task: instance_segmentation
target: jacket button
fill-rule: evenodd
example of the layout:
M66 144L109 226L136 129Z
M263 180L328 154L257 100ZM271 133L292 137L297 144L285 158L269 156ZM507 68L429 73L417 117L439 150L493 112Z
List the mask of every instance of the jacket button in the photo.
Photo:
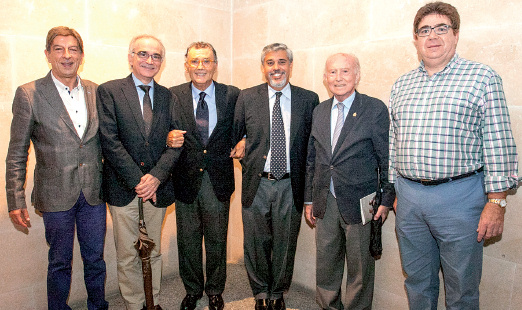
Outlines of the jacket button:
M207 152L206 148L204 151L203 149L203 153L206 154Z
M202 172L205 170L202 168L200 168L199 171Z
M144 162L140 162L140 165L143 166L145 165Z
M81 145L78 147L83 148L83 144L79 144Z
M265 156L263 156L264 159L268 159L267 158L266 154Z
M330 166L330 170L333 170L334 168L334 166Z
M79 163L79 166L82 167L83 165L83 163Z
M145 146L149 146L149 143L147 142L145 142Z

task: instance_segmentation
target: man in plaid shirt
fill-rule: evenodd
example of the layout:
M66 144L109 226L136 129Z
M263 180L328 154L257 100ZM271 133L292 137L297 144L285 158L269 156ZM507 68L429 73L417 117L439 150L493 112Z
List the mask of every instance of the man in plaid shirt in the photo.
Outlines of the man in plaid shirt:
M392 88L390 102L390 182L395 183L397 195L396 226L403 268L407 276L405 281L410 309L436 309L439 293L439 270L442 265L446 295L446 309L479 309L479 288L482 266L483 240L502 234L506 201L506 190L517 186L517 154L500 76L488 66L461 58L455 51L459 36L460 15L453 6L440 2L427 4L418 11L414 21L414 40L421 62L420 66L399 78Z

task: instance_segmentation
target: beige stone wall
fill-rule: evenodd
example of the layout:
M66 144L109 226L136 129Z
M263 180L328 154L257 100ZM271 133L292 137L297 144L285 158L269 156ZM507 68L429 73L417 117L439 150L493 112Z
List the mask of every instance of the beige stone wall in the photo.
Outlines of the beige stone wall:
M329 97L322 80L324 61L329 54L342 51L354 53L361 59L362 79L358 90L387 102L391 85L400 75L417 66L418 61L412 41L412 23L416 10L428 1L359 1L345 0L331 1L309 0L202 0L197 2L185 0L123 1L76 0L69 2L20 0L3 4L0 30L0 112L0 158L5 158L9 137L10 111L15 89L19 85L44 76L49 69L43 52L47 30L56 25L65 25L78 29L84 40L86 57L80 73L82 77L100 83L129 74L126 58L128 43L133 35L150 33L162 39L167 49L167 59L157 82L169 87L187 81L182 65L186 46L194 40L207 40L215 45L219 58L218 81L244 88L262 83L259 58L262 47L272 42L283 42L293 49L295 58L292 84L315 90L323 101ZM515 0L451 0L461 14L462 24L458 51L461 56L486 63L498 71L503 79L517 145L522 146L522 93L518 79L522 66L522 49L519 13L522 9L522 2ZM0 299L3 309L45 309L45 284L47 247L45 243L42 219L31 209L32 227L27 235L14 229L5 211L0 213L0 231L4 237L0 243ZM522 307L522 297L518 294L522 289L522 227L518 220L522 216L521 203L514 194L508 197L505 231L501 239L485 247L481 302L482 309L518 309ZM407 307L392 215L385 225L383 258L377 262L375 309L403 309ZM294 279L297 283L313 288L315 280L315 253L314 232L303 222L299 243ZM165 272L169 274L177 271L177 253L174 209L170 206L164 226L162 244ZM242 260L242 232L239 197L237 190L232 199L229 233L229 262L237 262ZM117 286L114 248L111 224L109 216L106 246L106 258L108 271L107 292L116 292ZM81 259L77 247L75 251L71 301L85 299ZM27 186L28 198L32 187L32 166L35 160L31 156ZM0 194L0 208L7 209L4 190ZM5 167L0 164L0 175L5 175ZM5 188L5 180L0 177L0 188ZM236 176L240 176L240 167L236 163Z

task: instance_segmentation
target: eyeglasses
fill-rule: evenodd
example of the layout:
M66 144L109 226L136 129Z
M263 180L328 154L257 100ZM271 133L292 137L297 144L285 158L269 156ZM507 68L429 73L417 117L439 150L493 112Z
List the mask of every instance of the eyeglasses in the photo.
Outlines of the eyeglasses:
M215 61L210 59L205 59L201 60L197 59L192 59L187 61L187 63L192 67L197 68L201 62L202 66L203 64L203 67L207 68L213 63L215 63Z
M419 37L425 37L430 35L432 30L438 35L442 35L448 33L448 30L453 27L445 24L441 24L434 27L429 26L425 26L416 30L416 32Z
M139 59L146 61L147 60L151 57L153 61L157 62L161 62L163 57L159 54L155 53L154 54L150 54L144 51L140 51L138 52L134 52L131 54L135 54L137 55Z

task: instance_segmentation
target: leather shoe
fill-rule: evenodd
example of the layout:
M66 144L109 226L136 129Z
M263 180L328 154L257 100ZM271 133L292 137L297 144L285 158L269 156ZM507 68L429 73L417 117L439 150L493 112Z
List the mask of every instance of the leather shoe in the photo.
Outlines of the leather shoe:
M161 306L158 304L159 305L155 305L153 309L156 310L163 310ZM147 310L147 307L145 306L141 309L143 310Z
M224 308L224 302L221 294L216 294L218 295L210 295L208 296L209 302L209 310L223 310Z
M256 299L255 310L268 310L269 308L269 300L267 299Z
M280 298L275 300L270 300L269 310L286 310L286 306L283 297Z
M193 295L187 294L184 298L181 304L180 309L181 310L193 310L196 308L197 302L202 296L203 295Z

